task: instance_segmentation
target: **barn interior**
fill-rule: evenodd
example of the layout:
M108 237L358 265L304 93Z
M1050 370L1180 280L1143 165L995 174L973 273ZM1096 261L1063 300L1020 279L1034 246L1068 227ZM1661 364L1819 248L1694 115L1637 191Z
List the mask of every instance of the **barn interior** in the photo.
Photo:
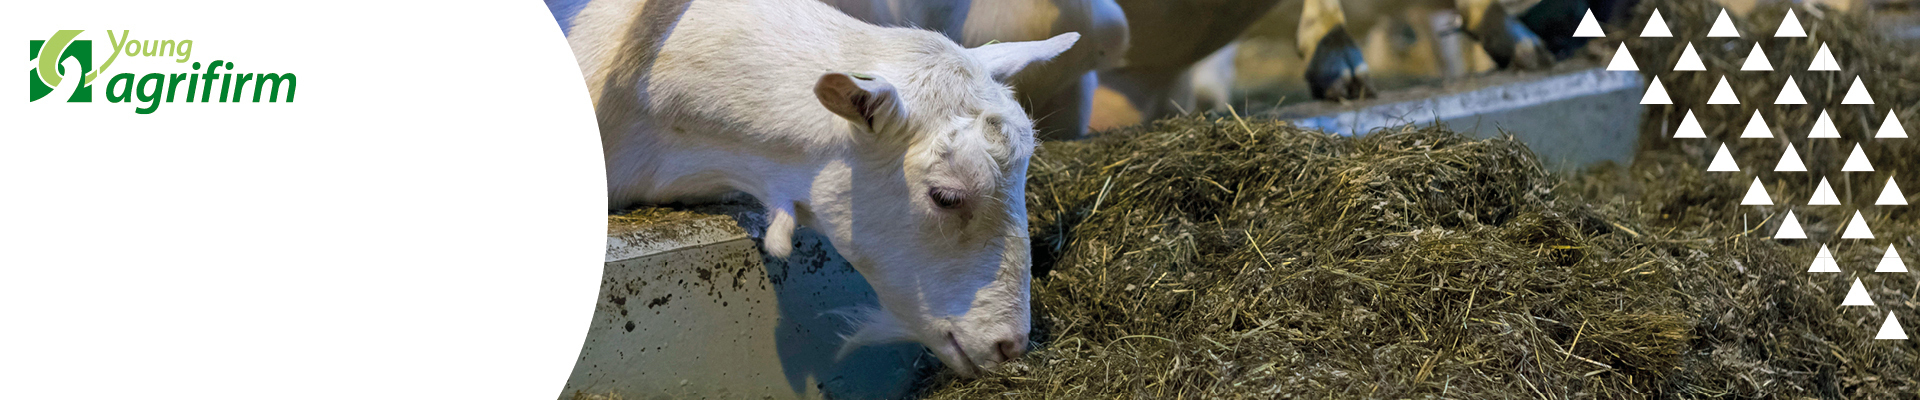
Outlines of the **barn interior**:
M609 279L585 355L610 365L578 366L562 398L593 399L713 396L713 389L682 375L639 377L612 364L719 365L746 383L716 397L1119 398L1902 398L1920 393L1920 340L1879 340L1889 314L1903 316L1908 335L1920 325L1920 274L1873 271L1889 254L1920 261L1920 216L1913 207L1883 204L1889 181L1904 189L1902 203L1920 203L1920 142L1874 136L1890 112L1920 134L1920 2L1883 2L1865 14L1793 8L1807 37L1774 37L1791 6L1767 2L1736 22L1740 38L1708 37L1721 5L1696 0L1645 0L1550 72L1494 72L1489 61L1379 63L1380 101L1351 104L1314 103L1298 80L1298 55L1277 35L1280 23L1258 25L1242 40L1233 106L1104 131L1087 140L1045 143L1032 162L1027 194L1034 259L1034 351L984 378L961 379L913 346L864 350L845 360L829 357L834 322L819 311L871 299L857 276L817 237L804 234L791 259L713 255L730 251L757 256L756 211L741 205L652 208L612 216L609 248L640 253L608 257ZM1603 68L1624 48L1647 80L1658 78L1674 104L1639 105L1645 87L1628 89L1629 106L1602 115L1632 114L1630 134L1597 141L1625 145L1617 152L1591 142L1594 126L1560 118L1621 101L1616 89L1540 102L1547 108L1513 114L1540 121L1467 126L1460 120L1329 133L1301 122L1309 117L1534 82ZM1449 45L1412 27L1385 23L1366 36L1381 59L1430 57L1418 47ZM1739 71L1758 47L1770 58L1771 71L1707 72L1673 70L1689 42L1710 71ZM740 329L724 321L689 327L650 316L733 315L762 334L702 334ZM633 260L665 254L685 267L649 276L631 275ZM1639 38L1654 9L1672 22L1672 38ZM1734 79L1741 105L1708 104L1723 75ZM1792 77L1807 104L1772 104ZM1823 46L1839 61L1839 71L1808 71ZM1873 104L1842 104L1859 77ZM1756 115L1768 123L1769 139L1742 138ZM1691 114L1705 138L1675 138ZM1864 287L1871 307L1843 305L1856 287ZM1809 137L1825 118L1844 138ZM1803 161L1805 171L1776 171L1789 152ZM1864 222L1873 239L1843 239L1843 233ZM1844 166L1858 151L1871 161L1871 172ZM656 348L609 339L637 331ZM1842 272L1809 272L1827 254ZM1738 171L1709 171L1724 151ZM1822 189L1839 205L1809 205ZM1748 204L1757 182L1768 204ZM824 291L842 293L824 300L799 298ZM1789 223L1807 239L1783 238Z

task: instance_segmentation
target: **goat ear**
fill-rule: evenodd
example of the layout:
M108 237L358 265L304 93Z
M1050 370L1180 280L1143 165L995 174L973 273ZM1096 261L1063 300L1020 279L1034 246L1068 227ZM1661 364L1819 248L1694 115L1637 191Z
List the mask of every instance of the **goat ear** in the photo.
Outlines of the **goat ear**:
M995 80L1004 82L1029 65L1049 60L1072 47L1081 36L1075 32L1067 32L1046 40L989 44L966 50L969 54L987 70Z
M814 91L821 104L834 113L871 132L879 132L904 120L906 109L894 86L882 77L858 73L828 73L819 78Z

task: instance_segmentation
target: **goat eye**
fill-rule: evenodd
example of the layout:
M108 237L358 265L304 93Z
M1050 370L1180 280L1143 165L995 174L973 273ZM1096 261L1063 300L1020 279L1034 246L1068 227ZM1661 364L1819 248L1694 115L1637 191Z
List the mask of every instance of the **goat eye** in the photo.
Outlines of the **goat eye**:
M960 207L964 204L965 197L961 191L955 189L935 187L929 188L928 195L929 199L937 206L943 209L956 209Z

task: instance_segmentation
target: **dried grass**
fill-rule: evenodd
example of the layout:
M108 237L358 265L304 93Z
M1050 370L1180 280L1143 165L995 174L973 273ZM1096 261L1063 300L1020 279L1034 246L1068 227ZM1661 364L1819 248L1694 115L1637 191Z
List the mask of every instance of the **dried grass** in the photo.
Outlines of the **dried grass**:
M1897 245L1908 260L1920 259L1920 222L1911 207L1870 206L1890 175L1920 202L1920 151L1912 139L1867 141L1892 103L1913 127L1920 97L1920 59L1853 27L1867 24L1847 17L1800 14L1811 39L1761 38L1776 72L1732 72L1740 98L1772 100L1789 73L1804 87L1810 106L1705 106L1715 73L1669 71L1683 41L1693 41L1711 71L1737 70L1752 40L1703 38L1718 8L1695 0L1647 0L1639 15L1657 7L1672 22L1677 39L1627 39L1639 64L1662 79L1678 106L1651 106L1636 164L1560 176L1546 171L1525 146L1507 137L1474 141L1438 128L1406 128L1347 139L1296 129L1281 123L1221 116L1172 119L1083 142L1049 144L1032 166L1029 196L1036 262L1035 315L1040 347L995 376L974 380L932 376L923 397L1158 398L1891 398L1920 396L1920 341L1872 341L1887 311L1901 313L1911 332L1919 323L1916 275L1869 273L1888 244ZM1834 240L1852 211L1862 209L1879 240ZM1855 75L1863 75L1880 106L1839 106L1840 97ZM1691 108L1714 139L1669 139L1671 127ZM1832 245L1846 274L1804 273L1821 242ZM1815 240L1774 240L1769 237L1790 207ZM1804 139L1821 107L1829 110L1847 139ZM1846 206L1803 206L1821 176L1831 178ZM1757 107L1783 139L1735 139ZM1707 173L1704 166L1724 141L1748 173ZM1813 172L1771 173L1787 142L1799 147ZM1819 42L1828 43L1846 72L1804 72ZM1854 142L1864 142L1878 172L1838 172ZM1838 307L1854 277L1864 279L1879 307ZM1754 175L1767 182L1778 206L1738 206ZM1758 19L1777 21L1784 7L1763 8ZM1594 45L1616 48L1624 33ZM1774 26L1743 27L1743 31L1772 33Z

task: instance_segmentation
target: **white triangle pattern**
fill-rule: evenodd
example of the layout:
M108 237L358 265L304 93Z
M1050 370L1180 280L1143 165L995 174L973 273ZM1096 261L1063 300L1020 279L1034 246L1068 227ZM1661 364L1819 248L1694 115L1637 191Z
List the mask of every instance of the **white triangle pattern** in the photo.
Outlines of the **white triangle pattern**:
M1836 261L1827 246L1823 244L1807 272L1814 273L1843 272L1838 266Z
M1723 144L1710 163L1707 171L1712 172L1737 172L1741 170L1723 142Z
M1653 76L1650 84L1640 104L1644 105L1661 104L1672 104L1671 100L1659 80L1658 76Z
M1867 105L1874 104L1870 94L1865 87L1861 78L1857 76L1854 82L1847 92L1841 104L1854 105Z
M1624 41L1616 52L1606 69L1608 71L1638 71L1639 69L1627 48Z
M1842 272L1830 249L1824 243L1807 271L1811 273ZM1856 277L1842 302L1842 306L1876 306L1861 280ZM1823 109L1807 138L1842 138L1828 111ZM1856 211L1841 236L1845 239L1872 239L1873 235L1861 211ZM1773 104L1782 105L1809 104L1794 79L1789 77ZM1806 239L1806 233L1790 209L1776 232L1775 239ZM1773 201L1762 180L1755 176L1741 205L1772 205ZM1739 31L1724 8L1714 21L1707 37L1740 37ZM1793 10L1789 9L1773 37L1807 37L1806 32ZM1757 42L1741 67L1741 71L1773 71L1773 65ZM1692 44L1688 42L1673 71L1706 71L1705 66ZM1673 138L1707 138L1693 111L1688 110ZM1875 339L1905 340L1909 338L1894 313L1890 311ZM1639 67L1623 42L1607 66L1607 71L1638 71ZM1722 144L1708 167L1708 172L1740 171L1726 144ZM1741 104L1740 98L1733 93L1727 78L1723 76L1708 99L1708 104ZM1839 66L1827 45L1823 43L1811 63L1808 71L1840 71ZM1896 113L1891 110L1876 134L1875 138L1906 138L1906 133ZM1740 138L1771 138L1775 136L1757 109ZM1829 181L1823 176L1808 205L1841 205ZM1842 104L1873 104L1872 96L1865 88L1862 78L1857 77L1843 98ZM1658 79L1654 76L1640 104L1672 104L1672 99ZM1672 37L1671 32L1660 12L1655 9L1640 37ZM1775 171L1806 171L1806 164L1789 143ZM1891 244L1875 272L1907 272L1906 265ZM1606 35L1589 9L1576 30L1574 37L1602 37ZM1905 205L1907 201L1891 176L1876 205ZM1857 143L1842 171L1872 171L1871 162L1865 158L1863 147Z
M1879 273L1900 273L1909 272L1904 262L1892 245L1889 245L1886 253L1874 272Z
M1793 11L1789 9L1780 26L1773 37L1806 37L1807 35ZM1588 15L1591 16L1590 10Z
M1821 114L1817 117L1816 122L1809 134L1808 138L1842 138L1837 129L1829 114L1826 110L1822 110Z
M1768 126L1763 117L1758 109L1756 109L1753 116L1747 125L1740 138L1773 138L1774 134Z
M1789 210L1783 220L1773 239L1807 239L1806 235L1797 218L1793 212Z
M1857 143L1855 148L1845 162L1842 169L1843 172L1869 172L1873 171L1873 167L1868 159L1865 155L1862 147Z
M1690 42L1685 47L1682 54L1674 66L1674 71L1706 71L1704 63Z
M1884 122L1876 133L1875 138L1883 139L1890 138L1907 138L1908 136L1903 125L1897 115L1890 109Z
M1605 34L1594 15L1591 9L1589 9L1576 29L1572 37L1604 37ZM1795 29L1799 25L1795 22Z
M1841 306L1873 306L1875 305L1862 284L1859 278L1856 278L1843 301Z
M1702 127L1699 123L1692 110L1690 110L1685 114L1673 138L1707 138Z
M1842 138L1828 110L1822 110L1807 138ZM1861 211L1857 210L1840 237L1844 239L1873 239L1873 234ZM1823 244L1808 269L1809 273L1842 272L1830 249ZM1908 340L1909 337L1893 312L1889 312L1875 338L1879 340ZM1875 133L1874 138L1908 138L1896 111L1889 110L1887 117ZM1841 101L1848 105L1870 105L1874 102L1861 77L1857 76ZM1773 104L1780 105L1805 105L1807 100L1792 77L1788 78ZM1807 37L1806 32L1793 10L1789 8L1773 37ZM1856 277L1842 302L1842 306L1876 306L1861 281ZM1812 61L1808 71L1840 71L1839 65L1828 46L1822 43ZM1909 271L1893 245L1889 246L1874 272L1903 273ZM1771 205L1772 201L1761 178L1755 177L1741 205ZM1828 179L1823 177L1807 205L1841 205ZM1755 43L1747 59L1743 63L1741 71L1772 71L1772 66L1759 44ZM1805 233L1790 209L1775 235L1775 239L1805 239ZM1708 37L1738 37L1739 33L1724 8L1710 29ZM1906 198L1890 176L1875 205L1907 205ZM1857 144L1841 170L1851 172L1873 171L1861 144ZM1742 134L1742 138L1773 137L1763 117L1757 110ZM1722 77L1707 104L1739 104L1739 98L1732 93L1726 78ZM1805 171L1805 164L1789 143L1775 171ZM1674 70L1705 70L1692 44L1688 43ZM1704 137L1704 130L1698 128L1698 121L1690 110L1674 137ZM1724 143L1709 167L1709 171L1738 170ZM1641 36L1648 37L1656 28L1650 25ZM1665 24L1655 10L1652 20ZM1622 63L1618 56L1608 69ZM1629 55L1625 65L1633 65ZM1589 10L1587 19L1593 19Z
M1894 313L1889 311L1887 318L1875 338L1877 340L1908 340L1909 336L1906 334Z
M1855 216L1851 219L1842 235L1842 239L1873 239L1874 237L1870 228L1860 211L1856 211Z
M1756 43L1751 51L1749 56L1743 64L1741 71L1772 71L1772 67L1770 62L1767 58L1761 46Z
M1653 37L1672 37L1670 29L1658 10L1654 10L1640 36L1644 38Z
M1827 179L1823 177L1819 183L1815 191L1810 198L1808 205L1840 205L1842 204L1837 197L1834 190Z
M1774 104L1778 105L1795 104L1807 104L1805 99L1793 78L1789 76Z
M1710 97L1708 103L1712 105L1735 105L1740 104L1740 101L1731 88L1726 78L1722 77ZM1662 95L1665 94L1663 89Z
M1708 37L1739 37L1739 33L1733 24L1727 12L1724 8L1709 30Z
M1755 177L1751 185L1749 190L1742 201L1740 205L1772 205L1773 202L1764 185L1759 177Z
M1874 205L1896 205L1900 206L1909 205L1904 194L1892 177L1889 177L1887 184L1885 185L1881 194Z
M1775 172L1806 172L1807 169L1799 154L1792 144L1789 142L1780 162L1776 165Z
M1839 65L1826 44L1823 43L1817 52L1809 67L1809 71L1840 71Z

